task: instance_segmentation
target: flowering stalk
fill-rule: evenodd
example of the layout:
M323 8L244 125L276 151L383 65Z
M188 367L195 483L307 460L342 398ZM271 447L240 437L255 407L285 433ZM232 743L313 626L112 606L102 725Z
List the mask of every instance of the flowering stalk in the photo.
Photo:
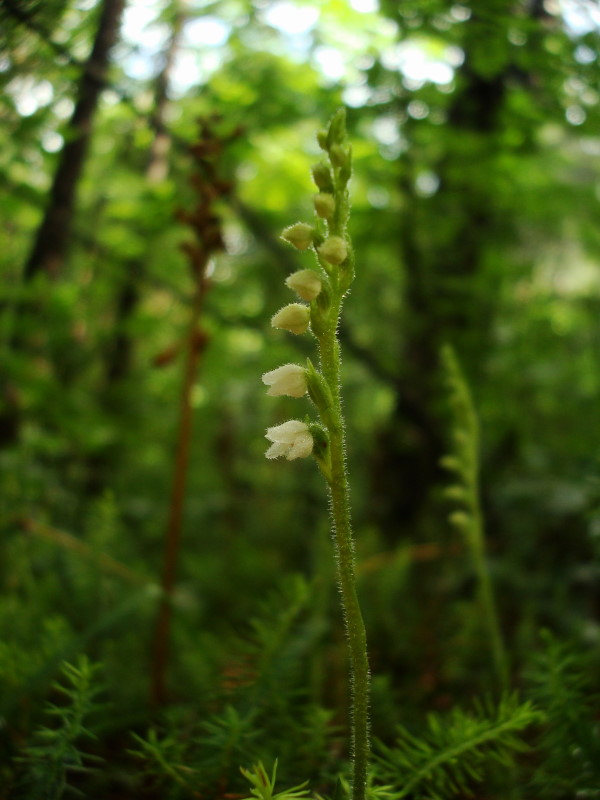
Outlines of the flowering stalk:
M329 488L337 571L347 636L352 686L352 722L353 800L365 800L369 753L368 707L369 703L369 670L365 629L356 589L354 543L351 526L348 479L345 461L345 426L342 412L340 384L341 355L337 333L343 300L354 278L354 256L347 231L349 212L348 184L351 174L351 150L345 131L345 113L343 109L335 114L326 131L319 132L317 141L328 157L313 167L312 174L319 193L313 198L317 219L314 226L299 222L285 229L281 237L300 251L313 250L317 260L317 269L300 270L286 280L287 286L310 305L294 303L284 307L272 319L272 326L300 334L310 328L318 343L319 365L318 371L309 360L305 369L296 365L287 365L262 376L272 395L287 394L297 398L303 386L319 412L320 422L292 420L268 430L267 437L272 443L266 454L269 459L284 456L289 460L313 454ZM303 371L305 385L300 378L298 369Z

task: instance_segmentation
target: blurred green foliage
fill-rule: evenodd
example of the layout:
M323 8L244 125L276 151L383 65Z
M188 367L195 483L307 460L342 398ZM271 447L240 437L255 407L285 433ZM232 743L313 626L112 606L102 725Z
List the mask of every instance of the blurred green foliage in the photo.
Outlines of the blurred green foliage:
M270 330L269 317L290 298L282 279L303 262L277 237L284 226L312 216L309 166L318 154L314 133L341 103L346 104L354 157L352 232L358 271L341 331L358 568L374 677L372 729L389 749L397 736L427 741L427 718L468 721L473 698L490 688L493 669L482 630L470 558L449 522L440 457L449 450L449 400L437 359L441 343L450 341L460 358L480 422L481 501L489 569L512 668L511 686L544 713L525 755L511 755L514 798L597 796L598 719L584 710L599 689L600 391L600 119L597 9L592 2L393 0L341 2L261 0L131 2L94 123L92 145L78 189L69 256L58 276L21 277L65 135L77 82L97 25L100 0L28 0L0 5L0 320L3 402L12 411L0 425L0 786L6 798L43 773L39 736L62 664L101 663L101 701L82 751L104 759L101 771L60 773L60 792L68 785L90 797L215 797L249 791L238 767L278 762L281 787L310 782L311 790L331 797L347 757L344 643L333 582L325 492L313 463L267 463L264 429L298 414L298 400L265 398L259 375L310 353L305 341ZM182 379L180 346L188 324L193 284L181 245L189 236L174 214L192 205L190 145L198 135L197 118L218 113L225 132L243 126L219 167L235 187L220 208L227 250L213 259L202 325L208 339L193 392L195 416L169 666L172 705L162 711L149 705L150 646L155 622ZM164 122L169 141L164 178L149 179L156 127L156 81L175 15L185 19L173 67L162 74L169 87ZM501 772L476 762L483 797L508 797ZM47 741L71 741L58 723ZM440 782L447 797L466 791ZM389 764L381 780L398 779Z

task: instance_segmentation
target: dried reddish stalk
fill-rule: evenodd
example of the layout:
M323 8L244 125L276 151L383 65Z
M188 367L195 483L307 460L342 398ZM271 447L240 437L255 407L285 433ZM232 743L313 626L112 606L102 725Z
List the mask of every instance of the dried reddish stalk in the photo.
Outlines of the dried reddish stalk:
M187 342L183 384L181 392L179 429L176 449L168 520L165 539L162 584L162 592L155 632L154 653L152 669L151 697L154 704L162 704L167 700L166 683L166 675L171 619L171 605L181 541L182 520L189 461L190 442L192 433L193 413L191 401L192 390L198 370L201 352L207 340L198 329L206 283L202 279L195 290L190 329Z
M229 140L239 135L239 129L224 137L215 133L212 120L201 124L201 139L190 149L198 165L198 172L190 181L198 196L197 206L192 213L178 212L178 218L192 228L197 241L183 243L182 248L187 255L194 281L194 291L189 328L185 343L186 352L180 402L180 415L168 519L165 538L161 597L155 631L151 677L151 699L154 704L164 704L167 699L167 673L172 612L172 601L181 546L181 533L193 422L192 393L199 369L201 355L209 339L200 326L203 305L208 285L206 269L212 254L223 249L221 222L214 209L215 201L231 192L231 185L217 177L217 165L224 147Z

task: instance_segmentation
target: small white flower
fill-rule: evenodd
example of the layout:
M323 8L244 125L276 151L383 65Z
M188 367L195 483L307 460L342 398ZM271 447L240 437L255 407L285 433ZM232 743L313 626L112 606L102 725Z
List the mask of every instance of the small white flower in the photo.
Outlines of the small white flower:
M280 425L267 429L266 438L273 443L265 454L266 458L272 459L284 456L288 460L307 457L311 455L313 448L313 438L306 424L297 420L290 420Z
M318 249L319 254L326 260L332 264L339 265L347 258L348 252L347 243L340 236L330 236Z
M320 276L313 270L307 269L297 271L288 277L285 282L288 287L297 293L300 298L307 301L311 301L317 297L321 291L322 284Z
M310 320L310 310L307 306L297 303L286 305L272 317L271 323L272 327L287 330L295 334L301 334L307 331Z
M291 244L299 250L303 251L309 248L313 242L314 229L309 224L298 222L284 229L280 237Z
M301 366L294 364L286 364L272 371L266 373L262 375L262 380L264 384L270 387L266 393L270 396L278 396L285 395L297 398L301 397L307 392L306 370Z

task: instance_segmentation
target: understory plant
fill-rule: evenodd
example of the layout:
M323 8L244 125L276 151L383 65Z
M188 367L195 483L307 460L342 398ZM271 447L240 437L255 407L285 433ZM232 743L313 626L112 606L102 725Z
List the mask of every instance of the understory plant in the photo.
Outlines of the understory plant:
M306 365L286 364L262 376L271 396L285 395L298 398L308 394L318 412L319 422L307 417L303 420L293 419L268 429L266 438L272 443L265 455L270 459L281 457L292 460L313 455L325 479L329 492L338 581L346 629L352 692L352 800L364 800L366 793L369 753L369 669L365 628L356 589L354 543L351 525L348 478L345 460L345 427L341 403L341 357L338 333L343 301L354 279L355 261L348 230L350 208L348 186L351 175L351 147L347 139L344 110L340 109L332 118L326 130L319 131L317 138L325 157L311 168L318 192L313 199L317 221L313 224L298 222L285 229L281 237L299 251L311 251L317 261L313 268L299 270L287 278L286 284L302 302L289 303L272 317L272 326L299 335L309 332L315 337L318 349L318 367L308 359Z
M575 641L561 641L545 629L540 636L545 649L534 654L527 675L533 700L546 714L545 725L541 728L537 744L538 763L532 776L531 789L534 796L550 800L558 800L565 797L600 798L600 727L597 710L600 706L600 696L597 679L591 678L598 675L597 663L598 653L597 646L585 647Z
M466 712L457 706L447 714L429 713L427 720L427 728L417 736L404 727L398 727L395 743L391 746L377 742L375 771L378 777L393 784L395 790L390 796L397 800L407 797L425 797L429 800L449 800L459 795L472 794L472 784L482 781L486 772L495 764L500 766L504 772L513 772L513 753L525 752L528 748L522 737L523 732L532 724L541 720L542 716L530 702L520 703L516 694L503 696L497 705L490 703L475 703L474 711Z
M97 738L89 727L89 718L98 707L96 696L101 688L98 678L99 665L91 663L87 657L82 655L75 664L64 663L62 671L62 680L55 683L53 687L56 695L62 699L58 704L49 703L46 709L47 715L53 719L53 724L43 724L37 729L17 760L21 767L19 780L15 789L15 798L43 798L47 800L59 800L70 786L72 776L89 771L102 760L82 749L82 740Z
M277 768L277 761L275 761L271 775L268 774L261 761L250 769L241 768L241 772L251 785L251 797L245 798L245 800L254 800L255 797L259 800L293 800L304 797L308 794L305 783L288 790L275 793L275 788Z
M449 520L460 531L470 555L477 582L478 600L482 622L486 630L498 693L507 692L509 687L509 674L508 661L498 618L493 588L488 566L486 562L484 524L480 501L479 482L479 424L471 392L453 348L449 344L442 348L441 359L448 390L448 396L451 414L451 452L442 459L442 466L454 474L454 483L445 490L446 497L458 506L450 513Z

